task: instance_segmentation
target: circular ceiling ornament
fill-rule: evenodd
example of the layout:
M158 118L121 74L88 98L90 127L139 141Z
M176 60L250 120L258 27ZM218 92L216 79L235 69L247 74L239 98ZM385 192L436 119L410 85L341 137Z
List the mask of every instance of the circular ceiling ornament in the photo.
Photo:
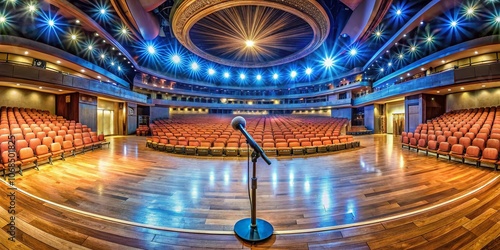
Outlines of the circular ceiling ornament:
M258 1L242 0L184 0L176 8L172 20L172 27L174 35L181 44L194 53L201 57L214 62L230 66L238 67L253 68L274 66L297 60L311 53L319 47L328 36L330 28L330 21L326 12L316 0L262 0Z

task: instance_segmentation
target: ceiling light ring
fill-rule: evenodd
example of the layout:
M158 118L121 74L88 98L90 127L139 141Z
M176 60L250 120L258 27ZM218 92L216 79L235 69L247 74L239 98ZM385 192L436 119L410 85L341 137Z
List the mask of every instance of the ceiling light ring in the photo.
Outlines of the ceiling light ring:
M311 0L306 1L302 0L279 0L261 1L239 0L189 0L181 2L176 8L172 20L172 29L175 36L180 43L192 52L205 59L221 64L231 66L251 68L266 67L278 65L290 62L305 57L320 47L329 35L330 27L330 21L327 13L317 1ZM212 55L195 45L190 36L190 31L196 23L205 17L211 14L221 10L238 6L260 6L274 8L291 14L305 21L311 28L313 35L309 43L301 49L287 56L264 62L243 62L236 60L231 60Z

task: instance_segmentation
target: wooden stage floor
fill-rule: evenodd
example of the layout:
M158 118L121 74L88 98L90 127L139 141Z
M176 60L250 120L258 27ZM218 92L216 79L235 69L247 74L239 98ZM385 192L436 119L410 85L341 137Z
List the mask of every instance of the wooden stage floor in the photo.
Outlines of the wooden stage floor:
M257 216L270 222L278 235L256 247L313 248L331 248L339 246L369 248L415 246L469 246L494 247L500 244L496 239L500 234L500 174L491 168L480 168L431 156L400 148L399 138L388 135L369 135L355 137L361 141L361 148L301 158L293 157L273 158L271 167L259 160L258 167ZM53 166L46 164L40 166L40 172L33 169L24 171L24 176L17 175L15 180L19 198L18 214L24 226L22 246L39 246L61 248L53 242L58 239L79 246L102 249L112 246L147 248L208 247L240 248L245 245L231 234L235 222L250 215L247 191L247 158L189 157L159 152L145 147L145 137L110 137L111 147L55 162ZM54 238L50 243L27 240L40 230ZM134 233L155 235L148 244L147 239L119 240L111 236L130 237ZM99 238L88 231L103 227L117 230L98 233L100 241L89 241L89 236ZM1 222L7 221L6 202L2 201ZM76 239L75 233L87 235L87 240ZM191 241L178 243L185 234ZM37 219L37 211L44 215ZM55 233L62 229L66 234ZM2 240L4 246L11 244Z

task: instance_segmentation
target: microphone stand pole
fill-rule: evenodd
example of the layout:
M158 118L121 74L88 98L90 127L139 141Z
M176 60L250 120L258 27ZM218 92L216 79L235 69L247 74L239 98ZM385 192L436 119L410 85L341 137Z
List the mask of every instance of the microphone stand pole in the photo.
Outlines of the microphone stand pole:
M274 229L272 225L268 222L261 219L257 219L256 212L257 208L256 197L257 182L258 178L256 176L256 165L257 161L260 156L259 152L254 149L252 153L253 172L251 181L251 218L242 219L235 224L234 229L235 233L241 238L246 241L255 242L264 240L270 237L273 233Z

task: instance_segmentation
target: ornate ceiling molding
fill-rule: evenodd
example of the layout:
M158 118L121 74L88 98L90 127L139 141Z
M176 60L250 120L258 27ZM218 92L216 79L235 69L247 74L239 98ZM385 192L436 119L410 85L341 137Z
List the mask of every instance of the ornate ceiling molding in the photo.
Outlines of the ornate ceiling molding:
M283 64L289 62L299 59L315 51L324 41L328 37L330 29L330 21L328 15L321 5L315 0L235 0L185 0L178 5L172 19L172 28L175 36L181 44L191 51L199 56L211 61L222 64L232 66L250 68L266 67ZM261 6L268 7L284 11L293 15L305 21L310 27L313 32L312 37L307 37L310 42L300 49L289 55L269 61L261 62L256 62L232 60L214 55L208 53L195 45L190 36L190 31L196 23L209 15L222 10L240 6Z

